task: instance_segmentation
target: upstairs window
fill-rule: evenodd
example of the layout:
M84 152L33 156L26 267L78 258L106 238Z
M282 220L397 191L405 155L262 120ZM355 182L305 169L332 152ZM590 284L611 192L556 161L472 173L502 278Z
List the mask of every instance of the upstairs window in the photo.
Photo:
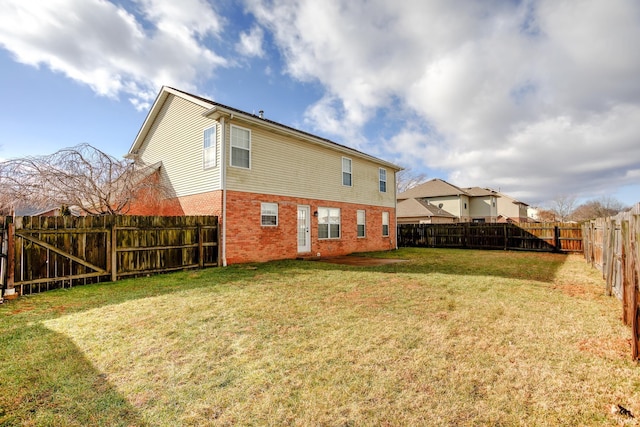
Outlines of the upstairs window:
M278 203L261 203L261 226L278 226Z
M381 168L379 170L379 191L383 193L386 193L387 187L387 174L385 169Z
M366 214L365 210L358 210L357 213L357 237L361 238L365 237L366 227Z
M339 208L330 208L318 207L318 239L336 239L340 238L340 222L341 220Z
M251 134L250 130L231 125L231 157L230 161L232 166L249 169L250 168L251 146Z
M389 236L389 212L382 212L382 236L386 237Z
M212 168L216 166L216 154L217 150L216 137L216 128L215 126L204 130L203 143L203 168L205 169Z
M343 186L347 186L351 187L352 185L352 160L348 158L344 157L342 159L342 182Z

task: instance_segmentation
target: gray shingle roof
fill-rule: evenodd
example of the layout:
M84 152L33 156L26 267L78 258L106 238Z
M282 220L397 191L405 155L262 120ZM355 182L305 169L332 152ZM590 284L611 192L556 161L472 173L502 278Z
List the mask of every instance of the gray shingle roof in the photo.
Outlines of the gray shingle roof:
M448 196L469 195L466 191L441 179L435 178L401 193L396 197L399 199L420 198L439 197Z
M438 207L423 201L411 198L398 202L396 210L397 213L397 217L401 218L416 217L441 217L454 218L456 216Z

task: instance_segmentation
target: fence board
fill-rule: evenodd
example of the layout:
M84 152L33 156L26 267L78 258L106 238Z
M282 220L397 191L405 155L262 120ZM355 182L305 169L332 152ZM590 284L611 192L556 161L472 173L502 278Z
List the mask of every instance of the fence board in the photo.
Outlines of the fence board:
M638 243L640 239L640 204L636 204L630 211L619 214L613 217L599 218L583 224L584 245L585 249L584 253L586 261L596 268L601 271L606 282L606 294L616 296L622 302L622 317L624 324L630 326L632 331L632 356L634 360L638 360L640 353L640 341L639 310L640 304L639 291L640 269L640 250Z
M119 277L151 274L191 268L218 266L218 217L206 216L180 217L104 216L90 217L30 217L2 218L1 225L9 240L5 258L9 261L3 273L7 278L3 283L3 288L14 287L19 288L21 294L39 292L43 286L49 289L99 281L115 281Z
M457 224L398 224L398 246L410 247L461 248L545 251L582 252L582 230L579 225L573 224L552 223L534 224L490 224L461 223Z

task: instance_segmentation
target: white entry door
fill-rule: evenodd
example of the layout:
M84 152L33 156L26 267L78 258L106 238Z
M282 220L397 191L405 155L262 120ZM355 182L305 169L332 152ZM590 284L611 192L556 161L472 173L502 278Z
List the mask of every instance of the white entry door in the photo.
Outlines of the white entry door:
M297 233L298 249L298 253L307 253L311 251L310 238L310 207L305 205L299 205L298 208Z

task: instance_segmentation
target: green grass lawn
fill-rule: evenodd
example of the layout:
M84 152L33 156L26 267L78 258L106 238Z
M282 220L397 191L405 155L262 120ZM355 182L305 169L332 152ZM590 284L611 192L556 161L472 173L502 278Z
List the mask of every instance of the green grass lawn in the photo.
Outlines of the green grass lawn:
M273 425L379 426L384 425L608 425L634 422L610 413L611 404L620 404L640 416L640 370L630 357L630 329L620 324L621 302L604 294L604 281L579 256L493 251L403 249L369 256L403 258L409 262L376 267L353 267L316 262L286 261L184 272L81 287L19 298L0 307L0 425L88 426Z

